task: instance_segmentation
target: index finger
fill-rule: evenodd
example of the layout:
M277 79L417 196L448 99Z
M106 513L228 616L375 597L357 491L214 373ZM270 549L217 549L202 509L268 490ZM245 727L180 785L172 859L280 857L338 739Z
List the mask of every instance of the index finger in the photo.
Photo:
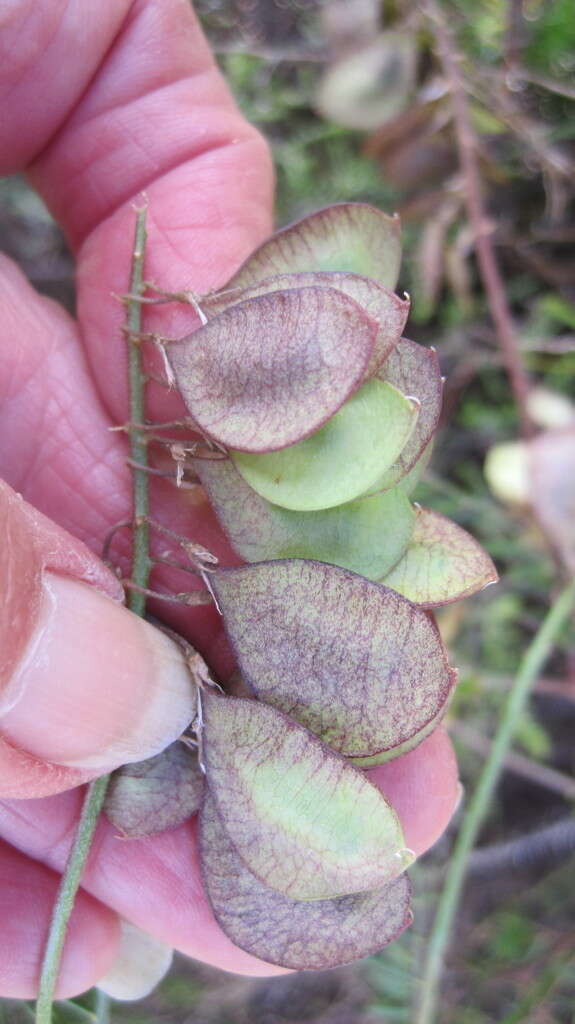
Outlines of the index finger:
M271 229L272 172L266 146L260 135L244 120L218 70L187 0L103 2L93 18L82 0L38 6L23 0L15 6L19 19L4 24L5 55L0 86L10 96L9 115L0 139L0 168L26 169L78 254L78 309L90 360L104 401L116 419L125 418L126 398L123 346L121 336L122 310L111 294L126 291L134 219L133 204L145 189L150 208L147 275L167 287L188 287L201 292L223 284L235 268ZM153 322L166 334L188 333L193 319L187 311L172 315L165 312ZM16 46L23 24L27 30L27 48ZM65 59L66 77L59 72Z

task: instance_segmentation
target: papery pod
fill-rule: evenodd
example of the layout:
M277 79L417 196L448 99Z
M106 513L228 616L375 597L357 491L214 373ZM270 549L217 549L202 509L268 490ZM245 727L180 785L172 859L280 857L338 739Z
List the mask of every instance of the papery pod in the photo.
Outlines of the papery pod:
M125 836L135 838L151 835L176 827L192 816L200 807L204 789L204 777L198 762L197 752L191 750L181 741L176 741L158 755L140 762L125 765L114 773L105 799L104 810L111 823Z
M417 399L420 406L419 414L413 430L406 444L399 455L397 460L370 489L370 493L396 486L415 465L431 442L436 429L441 411L443 384L437 354L434 349L428 349L408 339L402 338L378 373L378 378L394 386L407 396Z
M417 460L408 472L400 478L399 482L392 488L383 492L381 490L373 492L377 494L388 493L392 491L400 491L407 497L411 496L416 489L422 478L430 462L433 451L434 442L432 439L425 448Z
M229 839L246 866L262 883L294 899L324 899L377 888L401 874L407 865L405 845L398 817L377 788L359 771L303 727L273 707L256 701L218 695L208 690L202 696L204 722L202 740L208 786Z
M409 882L405 874L374 891L327 900L305 901L294 900L266 886L251 873L245 863L238 858L235 848L223 826L213 799L208 792L200 816L200 846L204 883L216 919L229 938L243 950L269 963L297 970L321 970L344 964L375 953L400 935L412 920Z
M413 602L424 607L433 607L449 603L471 595L496 582L498 577L494 564L489 556L472 536L456 524L438 513L424 508L418 508L412 537L405 552L397 564L381 581L385 585L392 588Z
M369 489L394 462L405 446L415 426L420 409L417 402L407 398L389 384L373 379L362 386L319 431L280 451L262 453L230 452L237 469L252 488L267 500L282 507L298 511L310 511L334 507L355 499Z
M428 614L392 590L340 568L317 562L296 559L216 570L210 578L243 678L261 700L278 707L321 737L330 746L361 765L376 764L415 746L441 718L456 680L456 673L450 668L437 628Z
M387 288L394 289L397 282L401 259L400 222L397 216L391 217L366 203L341 203L319 210L277 232L252 254L228 283L227 289L250 287L269 277L285 274L315 271L344 271L368 277Z
M232 306L187 337L169 344L166 349L181 395L193 419L208 436L224 446L247 452L269 452L292 445L313 433L329 420L360 385L373 353L378 324L349 297L328 288L301 288L262 296Z
M272 559L301 558L313 559L350 569L370 579L379 579L397 563L406 549L411 537L415 520L415 510L402 490L396 489L320 511L298 512L282 508L267 501L249 487L230 459L217 460L195 459L193 465L223 528L237 554L245 561L256 562Z
M313 286L334 289L343 293L358 303L379 324L372 357L365 373L366 378L372 376L383 364L400 338L408 316L410 304L409 300L401 298L371 279L350 273L320 271L294 274L285 274L267 279L254 286L241 290L234 288L205 297L202 301L203 310L211 317L238 302L279 291Z

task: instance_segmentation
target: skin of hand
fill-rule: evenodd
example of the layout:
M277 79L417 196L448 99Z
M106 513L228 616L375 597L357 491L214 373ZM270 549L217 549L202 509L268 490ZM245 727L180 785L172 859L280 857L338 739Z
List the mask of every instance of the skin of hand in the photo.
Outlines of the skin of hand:
M181 656L166 636L123 609L117 581L97 559L108 529L129 515L131 501L125 437L108 429L127 420L127 380L122 305L113 297L127 290L136 205L145 191L149 206L148 279L161 286L203 292L220 286L271 229L272 173L266 144L238 112L186 0L104 0L93 6L78 0L12 0L0 10L0 174L24 171L62 226L77 258L78 321L36 293L9 259L0 258L2 372L0 376L0 474L8 484L0 489L2 616L0 638L0 996L33 998L57 880L71 842L82 798L80 783L120 764L150 756L176 737L192 716L191 694ZM268 976L279 971L236 949L215 923L200 883L195 821L157 837L123 843L104 820L100 823L66 942L58 995L65 998L91 987L111 967L118 953L121 917L192 957L237 973ZM450 742L441 727L414 751L369 773L399 811L409 847L421 854L444 831L457 801L457 770ZM228 564L236 562L204 500L155 480L152 487L154 517L212 550ZM216 610L200 606L169 617L223 677L233 668ZM198 324L192 310L162 305L151 310L146 326L171 338L185 335ZM177 397L150 385L149 418L170 419L183 413ZM156 588L189 589L189 581L161 567L151 581ZM124 569L127 553L120 536L117 548Z

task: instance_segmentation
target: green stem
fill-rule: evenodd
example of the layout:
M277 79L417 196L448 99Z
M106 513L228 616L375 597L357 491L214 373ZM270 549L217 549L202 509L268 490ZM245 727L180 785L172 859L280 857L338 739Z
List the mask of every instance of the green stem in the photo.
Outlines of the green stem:
M149 556L149 526L147 520L149 513L149 495L148 476L145 470L132 465L133 497L133 546L132 579L140 587L147 588L151 567L151 560ZM129 363L130 424L145 423L145 383L142 368L141 345L139 336L141 332L142 306L136 300L128 303L127 325L128 329ZM146 208L138 209L133 256L130 295L140 295L143 291L144 258L146 239ZM147 439L144 431L130 430L130 455L132 462L144 467L148 465ZM127 598L128 608L141 617L145 614L146 595L135 591L129 591Z
M36 1005L36 1024L50 1024L52 1017L52 1006L69 919L73 909L76 896L108 784L108 776L103 776L90 784L87 790L77 828L75 839L66 864L52 915L47 943L45 949L39 989L39 995Z
M109 775L94 780L87 788L73 844L61 880L51 920L43 958L35 1018L37 1024L51 1024L53 1002L67 929L110 779ZM141 587L147 587L151 563L149 556L149 530L146 519L149 510L148 481L144 470L133 469L133 557L132 576L134 583ZM144 422L144 383L139 335L141 331L141 304L132 300L128 305L127 319L129 354L130 423ZM146 236L146 208L138 209L132 259L130 295L140 295L143 289L143 271ZM147 446L137 430L130 433L130 452L132 459L142 465L147 465ZM128 592L127 605L134 613L141 616L145 614L146 596L138 592Z
M421 998L414 1024L431 1024L435 1019L442 968L465 877L469 857L489 808L505 758L533 685L552 649L558 635L575 605L575 582L563 590L541 625L522 662L507 701L488 757L471 800L456 841L428 944L421 987Z
M96 993L94 1011L97 1024L110 1024L110 997L100 989L96 989Z

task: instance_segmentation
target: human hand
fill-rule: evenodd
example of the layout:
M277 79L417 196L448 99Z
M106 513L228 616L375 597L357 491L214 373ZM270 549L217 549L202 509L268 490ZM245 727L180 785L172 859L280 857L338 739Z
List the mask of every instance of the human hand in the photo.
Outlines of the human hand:
M97 553L109 528L129 515L131 496L124 440L108 427L128 420L125 354L121 333L122 308L111 296L126 290L134 221L133 205L145 188L149 203L148 277L159 285L205 291L221 285L270 230L272 179L266 145L236 110L185 0L104 0L94 11L79 0L41 4L15 0L0 17L0 89L5 115L0 134L0 168L3 173L24 169L63 227L77 256L78 322L35 293L8 259L0 264L3 343L0 422L2 430L1 476L69 535L28 513L7 490L0 491L0 512L8 540L0 554L0 572L6 597L1 632L5 677L1 677L0 802L0 995L29 998L35 993L50 911L81 803L80 783L123 762L148 757L176 737L192 716L191 694L181 656L164 636L120 607L115 580L75 538ZM154 838L122 842L102 820L72 920L62 967L59 995L65 997L88 988L102 976L117 955L120 916L193 957L242 974L270 974L276 971L235 948L215 923L200 883L194 822ZM421 854L444 830L457 798L456 766L448 738L440 728L412 752L370 772L400 814L408 846ZM231 562L233 558L209 509L158 480L152 486L155 517ZM216 610L198 606L177 617L177 625L223 678L232 666ZM150 312L151 327L170 337L188 334L195 321L190 311L160 307ZM149 417L168 420L181 411L176 398L150 386ZM153 576L154 586L167 586L166 570Z

